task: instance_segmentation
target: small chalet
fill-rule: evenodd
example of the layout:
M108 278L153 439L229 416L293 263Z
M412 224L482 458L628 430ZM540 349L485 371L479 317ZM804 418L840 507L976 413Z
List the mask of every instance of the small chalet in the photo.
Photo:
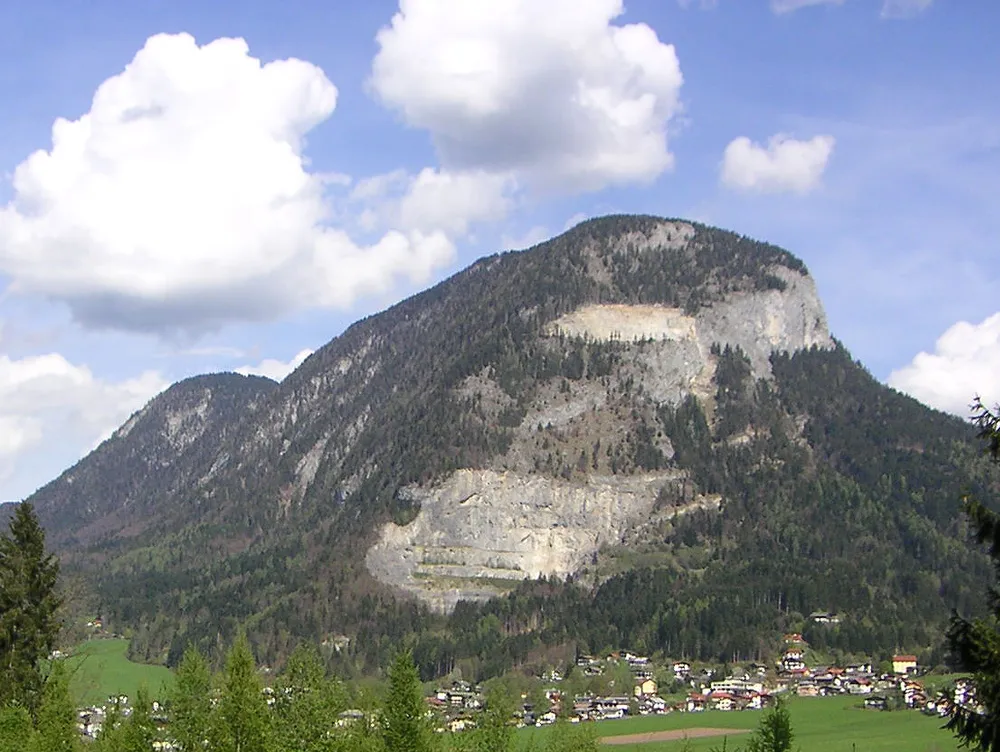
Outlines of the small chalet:
M819 624L839 624L841 620L840 616L834 613L826 611L816 611L809 615L812 622Z
M649 696L657 694L657 684L655 680L651 678L646 678L637 683L634 688L634 695L637 697Z
M893 673L904 675L917 671L917 658L913 655L897 655L892 658Z

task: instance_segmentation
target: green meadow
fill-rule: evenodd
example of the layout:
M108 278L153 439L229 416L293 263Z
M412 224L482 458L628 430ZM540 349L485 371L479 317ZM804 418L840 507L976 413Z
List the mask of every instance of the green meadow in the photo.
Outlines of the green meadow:
M164 666L149 665L132 662L126 656L129 640L119 639L99 639L85 642L77 646L66 662L71 675L70 690L75 703L79 705L101 704L111 695L126 695L133 699L140 687L145 686L153 699L162 699L166 688L172 684L173 676L169 669Z
M795 738L794 748L806 752L954 752L960 748L949 732L942 729L943 720L910 710L885 712L862 709L858 697L844 698L792 698L789 707ZM702 713L675 713L664 716L650 716L596 723L595 729L598 736L605 737L690 728L754 729L762 713L754 711L735 712L707 711ZM705 752L715 748L722 749L723 737L719 737L607 747L615 752ZM522 746L539 748L544 736L554 731L553 726L542 729L524 730L521 736ZM747 734L735 734L727 739L728 752L744 747Z

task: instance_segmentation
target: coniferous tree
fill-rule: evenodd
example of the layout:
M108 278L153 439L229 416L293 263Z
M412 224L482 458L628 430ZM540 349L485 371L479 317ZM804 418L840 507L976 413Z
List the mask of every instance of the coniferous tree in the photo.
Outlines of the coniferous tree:
M429 731L425 718L426 707L423 699L418 674L410 652L400 652L394 660L389 672L389 687L384 707L383 718L383 738L388 752L428 752L431 748Z
M94 752L153 752L156 739L157 730L151 714L151 701L145 687L139 689L130 713L126 719L116 705L112 706L105 720L104 725L94 747Z
M227 657L223 679L222 690L214 725L214 749L220 752L269 752L271 739L271 717L250 645L245 633L241 631Z
M965 745L983 752L1000 752L1000 591L992 586L989 591L990 613L988 617L969 621L953 613L947 636L948 644L958 669L973 674L977 702L985 711L981 713L969 707L956 706L947 726ZM1000 516L978 500L965 498L964 508L979 544L986 544L1000 581ZM1000 464L1000 412L989 411L977 398L974 419L980 429L980 436L986 441L988 454L993 463Z
M472 749L476 752L509 752L513 749L514 737L513 729L508 723L512 715L512 705L507 694L498 688L488 696L486 709L480 717L478 725L472 733Z
M303 642L293 652L277 688L275 707L275 733L278 749L290 752L329 752L337 748L338 741L333 734L339 714L346 706L343 692L339 683L326 679L324 667L316 648Z
M34 737L34 752L73 752L79 748L79 736L76 725L76 712L69 693L69 676L62 661L55 661L44 686L37 715L37 732Z
M0 752L21 752L31 748L34 731L30 715L24 707L7 707L0 709Z
M198 650L193 647L188 647L176 671L174 686L169 699L170 705L170 732L182 752L200 752L210 735L211 717L211 700L212 678L208 663Z
M124 726L123 745L122 752L152 752L157 733L156 725L152 717L152 701L146 688L140 687L136 695L131 714Z
M747 752L791 752L794 735L791 725L789 712L784 702L779 699L775 705L766 711L761 718L757 728L748 741Z
M40 702L44 681L41 662L53 649L59 630L59 624L56 613L61 601L55 591L59 570L58 559L45 553L45 535L30 504L21 503L9 524L9 534L0 535L0 705L13 703L26 707L34 713Z

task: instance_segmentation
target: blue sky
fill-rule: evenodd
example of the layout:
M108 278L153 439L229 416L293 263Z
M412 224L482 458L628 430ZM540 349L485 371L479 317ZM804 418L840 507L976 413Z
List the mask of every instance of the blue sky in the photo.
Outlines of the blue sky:
M280 377L300 358L351 324L499 249L528 246L587 216L623 212L693 218L774 242L803 258L816 278L833 331L877 377L937 407L963 415L973 393L1000 400L1000 251L1000 53L990 34L1000 22L996 3L915 0L555 0L314 2L54 2L0 5L0 172L0 499L19 499L66 468L166 384L199 372L240 369Z

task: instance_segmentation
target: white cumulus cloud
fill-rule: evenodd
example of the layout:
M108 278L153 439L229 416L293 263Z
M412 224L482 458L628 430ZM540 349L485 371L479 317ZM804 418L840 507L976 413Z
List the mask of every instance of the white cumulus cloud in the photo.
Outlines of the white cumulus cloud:
M517 185L512 175L493 173L480 170L460 171L425 168L413 176L402 169L358 181L351 191L351 198L365 205L361 218L362 227L370 231L379 227L397 227L403 231L427 233L442 230L453 238L467 235L474 224L499 221L505 217L511 208Z
M735 138L725 149L720 180L727 186L741 191L806 193L818 186L833 150L836 139L828 135L818 135L807 141L797 140L779 133L771 138L766 147L754 143L747 137Z
M77 460L109 436L131 414L169 384L156 371L147 371L134 378L116 382L99 379L85 366L72 364L57 352L17 359L0 354L0 499L18 500L49 480L67 464Z
M490 3L461 0L400 0L399 11L377 35L378 48L369 84L382 102L400 113L408 125L429 130L445 169L511 174L541 188L576 191L597 189L607 185L651 180L673 165L667 137L670 120L678 111L682 76L674 47L660 41L655 31L645 24L616 25L612 21L623 12L622 0L496 0Z
M970 415L969 407L975 396L980 396L987 405L993 405L1000 401L1000 311L977 324L962 321L953 325L937 339L933 353L921 352L907 365L892 372L887 380L890 385L933 407L965 417Z
M76 120L58 119L52 128L52 148L33 153L14 170L12 202L0 209L0 270L12 278L11 289L64 301L82 324L138 330L205 330L233 320L266 320L296 308L349 305L358 295L385 291L399 275L418 283L453 258L454 247L440 228L390 232L367 248L357 245L344 231L327 225L331 210L323 189L346 182L344 176L311 173L303 153L306 135L334 112L338 91L318 67L293 58L261 64L241 39L219 39L200 47L189 34L152 36L122 72L99 85L88 112Z
M314 351L310 349L303 349L294 356L291 360L286 362L275 359L265 359L256 365L248 365L235 368L236 372L245 375L252 375L263 376L280 382L306 360Z

